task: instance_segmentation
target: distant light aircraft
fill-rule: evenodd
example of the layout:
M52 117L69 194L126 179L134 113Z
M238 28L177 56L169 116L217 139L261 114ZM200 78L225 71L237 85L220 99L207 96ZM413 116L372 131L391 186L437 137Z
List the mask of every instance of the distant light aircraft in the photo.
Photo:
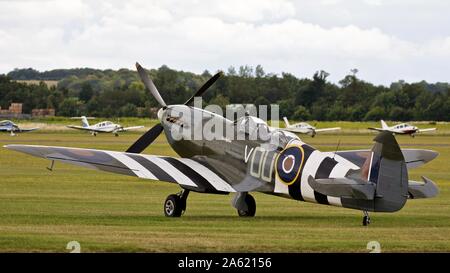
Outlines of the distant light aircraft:
M393 134L383 131L374 138L375 143L372 149L330 152L322 152L305 143L296 135L284 129L269 127L264 120L251 116L244 116L233 121L203 109L190 106L195 97L201 96L222 74L218 73L209 80L188 100L183 104L167 105L146 72L140 65L136 64L139 75L147 88L161 106L157 114L160 122L144 134L124 152L77 148L30 145L5 145L6 148L50 160L54 162L59 161L99 170L148 179L176 183L182 188L181 192L169 195L164 203L164 214L169 217L180 217L186 210L186 203L190 191L214 194L235 194L231 202L239 216L252 217L256 212L256 203L250 192L259 192L295 200L360 210L364 212L363 225L368 225L370 221L368 212L394 212L403 208L408 199L429 198L438 195L438 187L429 179L422 176L424 183L409 180L408 171L434 159L439 153L429 150L400 148ZM230 139L225 131L202 131L207 134L219 134L219 137L197 139L179 138L177 134L187 128L187 133L194 134L210 123L226 125L233 133L245 136L241 139ZM163 131L169 144L180 157L141 154ZM190 117L200 117L198 123Z
M326 128L317 129L317 128L305 122L296 123L291 125L286 117L283 117L286 126L287 127L283 129L294 133L307 134L311 135L311 137L314 137L318 132L331 131L340 130L341 128L340 127Z
M95 136L99 133L112 133L116 136L118 136L118 133L137 129L144 128L144 126L140 126L124 127L119 124L116 124L110 121L103 121L93 125L89 125L88 119L85 115L79 118L81 118L82 126L68 125L67 127L69 128L88 131L92 133L91 134Z
M21 133L34 131L40 129L38 128L32 128L24 129L26 128L21 128L16 124L13 122L9 120L2 120L4 121L0 121L0 132L9 132L11 136L15 136L15 133Z
M396 134L406 134L412 136L410 137L414 137L416 133L419 133L431 131L435 131L437 129L435 128L419 129L418 127L410 125L411 124L403 123L399 124L389 127L384 120L381 120L381 124L382 128L377 128L369 127L368 129L372 130L381 131L385 131L390 132Z

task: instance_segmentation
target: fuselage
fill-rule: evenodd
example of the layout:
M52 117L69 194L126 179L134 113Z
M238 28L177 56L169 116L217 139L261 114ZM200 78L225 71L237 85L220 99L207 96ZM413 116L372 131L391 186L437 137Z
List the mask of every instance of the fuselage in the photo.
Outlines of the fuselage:
M232 121L221 116L204 110L183 105L172 105L158 113L160 120L169 143L176 152L182 157L194 158L212 168L224 178L238 191L243 192L258 191L303 201L340 206L343 206L341 198L326 196L314 191L308 183L308 176L316 178L343 177L352 172L358 172L360 168L344 158L329 152L321 152L301 140L297 135L281 129L268 127L266 122L258 118L249 116Z
M388 130L394 133L399 134L413 134L417 132L418 131L418 127L410 125L406 123L402 123L388 128Z
M91 126L85 127L91 129L98 131L105 132L113 132L120 131L123 127L110 121L102 121L104 122L100 122Z
M289 126L289 128L293 131L300 133L307 134L315 134L315 132L316 128L313 126L307 123L303 122L295 124Z

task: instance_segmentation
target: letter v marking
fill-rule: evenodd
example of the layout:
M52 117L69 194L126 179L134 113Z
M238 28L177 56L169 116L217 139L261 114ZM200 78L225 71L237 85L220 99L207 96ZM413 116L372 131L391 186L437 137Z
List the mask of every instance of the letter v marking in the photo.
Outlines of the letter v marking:
M254 149L255 148L251 148L249 154L248 151L248 145L246 145L245 148L245 155L244 162L247 163L249 158L250 158L250 156L252 153Z

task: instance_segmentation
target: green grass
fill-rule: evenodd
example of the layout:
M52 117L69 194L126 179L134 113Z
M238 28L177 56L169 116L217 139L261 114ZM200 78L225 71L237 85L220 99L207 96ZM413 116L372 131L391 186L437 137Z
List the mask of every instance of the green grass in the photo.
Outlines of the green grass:
M163 217L162 205L167 195L180 191L176 185L95 171L56 162L54 172L49 172L45 168L50 162L0 148L0 252L69 252L65 248L67 243L74 240L80 242L82 252L208 252L368 252L366 246L369 241L379 241L383 252L415 252L450 251L450 174L449 170L450 148L450 137L426 135L413 138L398 135L397 140L405 147L417 147L439 151L440 155L436 160L410 173L414 179L420 179L420 174L435 180L440 188L440 194L437 198L425 200L411 200L399 213L372 213L372 224L368 227L361 226L362 213L359 211L299 202L263 194L254 194L257 204L257 217L250 219L239 218L230 204L231 197L192 193L189 198L187 213L177 220ZM43 131L24 134L12 137L6 134L0 134L0 144L17 143L84 147L124 151L141 133L129 133L116 137L106 134L95 137L82 133L52 133ZM355 149L371 147L373 135L334 135L326 134L312 138L303 136L303 140L322 150L335 150L337 141L341 140L340 149ZM167 145L164 137L160 137L145 153L175 155L174 151Z

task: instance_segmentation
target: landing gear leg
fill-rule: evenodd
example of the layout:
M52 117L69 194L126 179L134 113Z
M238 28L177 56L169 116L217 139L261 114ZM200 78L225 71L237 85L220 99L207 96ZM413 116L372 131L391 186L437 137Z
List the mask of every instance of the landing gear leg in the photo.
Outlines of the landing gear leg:
M363 211L364 214L363 219L363 226L368 226L370 223L371 222L370 217L368 211Z
M186 208L186 202L190 191L185 189L180 192L180 193L176 194L172 194L167 197L164 204L164 210L165 216L170 217L179 217L185 212Z

